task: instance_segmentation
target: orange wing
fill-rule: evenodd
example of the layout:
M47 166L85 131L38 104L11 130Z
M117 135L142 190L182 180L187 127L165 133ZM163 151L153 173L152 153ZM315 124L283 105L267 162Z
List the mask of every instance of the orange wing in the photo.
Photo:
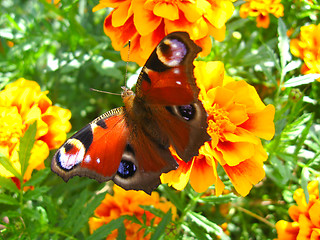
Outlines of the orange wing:
M112 179L117 172L125 148L129 137L129 132L126 125L122 108L117 108L106 113L99 117L68 139L56 153L53 158L51 166L52 170L60 176L66 181L70 178L76 175L81 176L87 176L101 182Z

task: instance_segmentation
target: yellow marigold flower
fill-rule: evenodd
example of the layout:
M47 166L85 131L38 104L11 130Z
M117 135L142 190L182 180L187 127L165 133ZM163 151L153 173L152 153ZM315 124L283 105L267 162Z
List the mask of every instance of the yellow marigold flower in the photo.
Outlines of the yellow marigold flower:
M49 156L49 150L59 147L66 140L66 133L71 129L71 125L69 121L71 114L69 110L53 106L51 100L46 96L48 91L42 92L38 83L21 78L16 81L7 85L0 93L0 152L9 158L14 168L21 173L21 168L18 154L20 139L24 134L30 124L37 120L36 140L30 155L29 165L23 178L26 181L30 179L33 170L44 168L44 160ZM8 171L0 164L0 175L7 177L15 177Z
M243 18L247 18L248 16L252 17L256 17L257 27L268 28L270 23L269 13L270 14L271 14L278 18L283 16L284 7L281 3L281 0L244 0L247 2L243 4L242 4L240 8L240 17Z
M127 49L123 47L131 40L130 60L137 62L139 65L143 65L155 47L168 33L176 31L184 31L188 32L192 40L202 47L202 53L203 57L211 52L211 42L210 35L220 42L225 38L225 23L231 16L235 8L230 0L197 0L193 1L189 0L182 1L176 0L166 1L168 0L126 0L122 1L104 0L100 0L100 2L92 11L96 11L107 7L111 7L115 9L105 18L104 27L105 34L111 38L114 49L120 52L123 59L127 60Z
M95 211L95 216L89 219L89 225L91 234L98 228L105 224L122 216L126 215L135 216L143 223L143 214L146 218L146 223L149 227L152 221L154 225L160 224L161 218L156 216L150 212L143 209L139 206L153 206L157 209L159 209L164 212L168 212L171 208L173 218L177 217L176 207L170 202L160 197L156 191L149 195L144 192L131 190L127 191L114 184L113 190L114 192L113 196L107 194L101 204ZM124 224L126 229L126 239L136 240L145 239L150 239L150 234L144 236L145 232L145 229L141 229L141 224L134 223L129 220L124 220ZM114 230L106 239L116 239L118 235L118 230Z
M320 73L320 24L316 25L312 24L310 25L304 26L300 28L300 34L299 38L291 40L290 45L290 49L292 54L297 57L301 58L304 62L301 69L302 74Z
M276 227L278 235L278 238L274 240L290 240L296 239L313 240L320 239L320 205L318 181L311 181L308 185L307 189L309 194L309 202L307 203L304 192L302 188L297 189L294 194L293 199L296 201L297 205L294 205L289 208L289 214L291 218L294 222L289 222L281 220L276 223Z
M211 141L207 142L200 148L198 156L188 163L181 161L176 154L174 154L179 164L179 168L166 174L162 174L161 179L163 183L168 183L178 190L183 189L189 180L192 187L198 192L202 192L215 183L216 195L220 195L224 189L224 185L217 174L217 165L220 164L224 169L234 186L237 192L244 196L248 194L253 185L262 180L265 175L263 167L263 162L267 159L267 155L261 144L260 138L269 140L273 137L275 130L273 121L275 112L274 105L265 106L259 97L255 89L244 81L237 81L224 75L224 65L220 62L195 62L195 68L194 72L200 91L199 98L202 102L208 114L208 132L212 139Z

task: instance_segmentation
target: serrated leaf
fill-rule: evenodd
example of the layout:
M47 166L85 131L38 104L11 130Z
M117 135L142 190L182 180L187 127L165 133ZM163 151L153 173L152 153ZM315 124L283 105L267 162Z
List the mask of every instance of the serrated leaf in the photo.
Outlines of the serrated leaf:
M104 225L93 232L93 234L88 237L87 240L93 240L106 239L106 238L113 230L118 229L122 226L120 225L124 225L123 222L124 218L122 217L119 218L111 221L108 224Z
M279 58L278 60L277 56L272 48L271 48L267 45L265 44L263 45L266 51L267 56L270 58L275 65L276 69L280 72L281 72L281 67L279 63Z
M44 181L51 171L49 168L45 168L45 169L40 170L34 174L32 176L30 180L23 184L23 186L34 186L39 184L43 181Z
M175 190L171 188L167 185L166 184L162 184L157 188L162 192L163 192L167 199L170 200L171 203L176 206L178 210L182 211L184 210L183 201L179 196Z
M216 204L228 203L237 198L237 196L232 193L230 194L229 194L218 196L211 196L203 197L199 198L198 202L200 203L213 204L213 205Z
M10 172L16 177L19 179L21 179L22 178L20 173L13 167L11 162L6 156L1 153L0 154L0 163L4 168Z
M120 224L120 227L118 229L118 233L117 240L126 240L126 229L124 225L125 224Z
M30 125L29 126L25 133L23 137L20 138L19 156L19 160L21 165L21 174L23 177L25 173L28 166L30 157L31 155L31 151L33 147L35 142L35 138L37 129L37 123L36 121Z
M24 200L33 200L37 199L41 196L48 192L50 189L49 187L45 186L41 187L38 187L33 190L27 191L24 196Z
M306 202L309 203L309 194L307 186L308 186L308 182L310 181L310 173L308 168L306 167L305 166L302 170L301 177L301 186L304 192L305 196Z
M209 233L213 233L217 236L218 236L222 239L227 240L231 239L225 234L220 226L212 222L205 217L200 214L193 212L187 214L187 216L196 224L201 227Z
M66 229L70 228L70 227L75 225L77 222L81 212L84 207L87 200L90 195L87 189L85 189L85 190L81 192L78 199L77 199L68 213L68 216L63 222L62 221L60 226Z
M287 74L286 73L291 71L300 67L301 63L301 60L296 60L294 61L290 61L283 69L283 74Z
M308 74L301 76L292 78L287 81L283 84L283 87L296 87L301 85L308 84L319 78L320 78L320 74Z
M89 217L91 217L93 215L94 211L101 203L105 196L105 193L102 193L98 195L94 195L96 196L88 202L87 202L85 206L83 206L81 211L78 215L77 221L73 224L72 231L72 233L73 235L79 231L83 226L87 224Z
M162 238L162 237L165 233L165 229L167 225L171 222L172 217L171 208L165 215L162 219L160 223L158 225L154 233L151 237L150 240L156 240Z
M0 197L0 204L11 205L19 205L19 202L14 198L8 195L1 194Z
M19 190L16 185L11 179L3 177L4 176L0 176L0 187L3 188L4 188L12 192L18 193L19 191Z
M154 207L155 206L149 205L140 205L140 207L146 211L148 211L155 215L155 216L162 217L165 215L164 212L159 209Z
M305 143L305 139L306 140L309 133L309 131L313 123L314 118L314 114L312 113L308 114L304 114L305 118L304 118L305 120L304 127L296 143L296 148L294 154L296 156L297 156L299 152Z
M278 23L278 32L279 36L278 39L279 41L278 46L280 54L280 59L281 67L284 68L287 62L289 62L291 59L289 40L289 39L287 35L287 29L285 24L281 18L279 18Z

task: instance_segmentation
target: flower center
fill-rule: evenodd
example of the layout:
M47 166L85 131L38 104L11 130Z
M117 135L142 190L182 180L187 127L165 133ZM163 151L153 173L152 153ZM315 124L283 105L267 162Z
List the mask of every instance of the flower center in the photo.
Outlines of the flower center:
M231 122L228 116L230 114L224 109L219 107L218 104L214 104L213 106L208 109L206 109L209 116L208 119L208 133L210 136L214 136L214 135L218 136L220 141L224 141L225 139L223 135L224 132L231 132L235 131L236 127L236 125Z

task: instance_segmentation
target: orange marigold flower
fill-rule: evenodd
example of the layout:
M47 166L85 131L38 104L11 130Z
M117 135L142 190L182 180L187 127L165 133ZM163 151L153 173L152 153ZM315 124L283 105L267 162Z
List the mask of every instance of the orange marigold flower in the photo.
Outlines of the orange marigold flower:
M309 195L309 201L307 202L304 192L302 188L297 189L292 197L296 201L297 205L294 205L289 208L289 214L291 218L294 222L289 222L281 220L276 223L276 227L278 236L277 240L299 239L312 240L320 239L320 205L318 181L311 181L307 187Z
M283 16L284 7L281 3L281 0L246 0L246 3L242 4L240 8L240 17L243 18L247 18L248 16L252 17L256 17L257 27L268 28L270 23L269 13L270 14L271 14L278 18Z
M111 38L114 49L121 52L122 59L127 59L127 49L123 47L131 40L130 60L137 62L139 65L143 65L155 47L168 33L176 31L184 31L188 32L191 38L198 45L202 47L202 53L203 57L211 52L211 42L210 35L220 42L225 38L225 23L231 16L235 8L230 0L198 0L194 1L188 0L183 1L175 0L168 1L166 0L126 0L122 1L106 0L100 0L100 2L92 11L96 11L107 7L111 7L115 9L105 18L104 27L105 34Z
M177 217L176 208L174 205L163 198L162 199L156 191L149 195L144 192L131 190L127 191L115 185L113 186L114 196L107 194L99 207L95 211L95 216L89 219L89 225L91 234L98 228L105 224L122 216L127 215L134 216L142 222L145 215L146 225L150 226L152 222L156 226L161 220L161 218L142 208L139 206L153 206L157 209L159 209L164 212L168 212L171 208L173 218ZM140 224L135 223L128 220L124 220L124 224L126 229L126 233L127 239L132 239L130 240L150 239L150 234L145 235L145 229L142 229ZM118 235L118 230L114 230L106 239L116 239Z
M71 114L69 110L53 106L51 100L46 96L48 91L42 92L38 83L21 78L16 81L7 85L0 93L0 152L9 158L14 168L20 173L21 168L18 154L20 139L24 134L30 124L37 120L36 140L30 155L29 165L23 178L26 181L30 179L33 170L44 168L44 160L49 156L49 150L59 147L66 140L66 133L71 129L71 125L69 121ZM0 164L0 175L7 177L15 177L8 171Z
M222 166L228 176L233 184L237 192L244 196L248 194L253 185L259 182L265 176L265 172L263 168L263 162L267 159L267 155L261 144L260 138L269 140L273 137L275 130L273 121L275 112L274 105L265 106L259 97L255 89L244 81L237 81L224 75L224 65L220 62L195 62L195 68L194 72L200 91L199 98L202 102L208 114L208 132L212 139L211 141L205 143L199 150L199 155L191 161L187 163L183 162L176 154L174 154L179 164L179 168L166 174L162 174L161 179L163 183L168 183L178 190L184 189L190 178L190 185L198 192L204 192L210 185L215 184L216 190L216 195L220 195L224 189L224 185L218 176L217 169L218 163Z
M290 45L290 49L292 54L297 57L301 58L304 62L301 69L302 74L320 73L320 24L316 25L312 24L310 25L304 26L300 28L300 34L299 38L291 40Z

